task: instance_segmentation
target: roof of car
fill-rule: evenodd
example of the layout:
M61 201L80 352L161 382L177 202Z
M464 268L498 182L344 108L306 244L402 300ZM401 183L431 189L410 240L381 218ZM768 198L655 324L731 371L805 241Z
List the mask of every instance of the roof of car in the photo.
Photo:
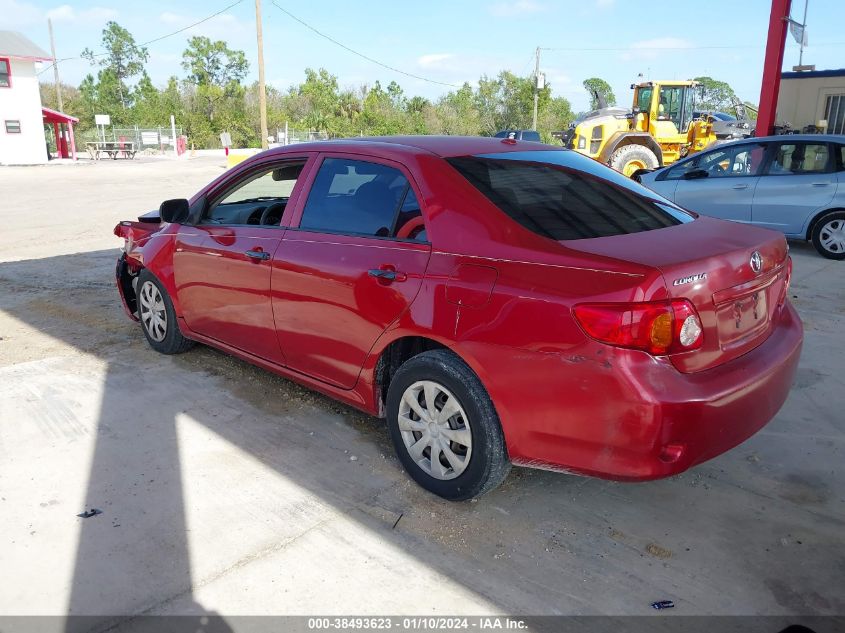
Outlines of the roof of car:
M444 157L462 156L487 153L537 150L564 150L563 146L554 146L536 142L488 137L462 136L416 136L399 136L363 137L304 143L279 149L289 151L293 148L315 151L342 151L346 149L389 149L395 151L405 149L414 153L425 152Z
M788 135L775 135L763 137L751 137L738 140L753 141L791 141L821 141L819 142L829 141L845 143L845 135L829 134L790 134Z

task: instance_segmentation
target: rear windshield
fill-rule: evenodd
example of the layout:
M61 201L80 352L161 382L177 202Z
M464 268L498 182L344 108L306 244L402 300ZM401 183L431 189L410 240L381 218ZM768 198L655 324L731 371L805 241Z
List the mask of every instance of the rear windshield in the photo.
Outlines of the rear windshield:
M448 162L494 204L511 218L529 230L557 241L611 236L664 228L691 221L693 217L673 204L635 182L593 160L574 152L561 150L513 152L449 158Z

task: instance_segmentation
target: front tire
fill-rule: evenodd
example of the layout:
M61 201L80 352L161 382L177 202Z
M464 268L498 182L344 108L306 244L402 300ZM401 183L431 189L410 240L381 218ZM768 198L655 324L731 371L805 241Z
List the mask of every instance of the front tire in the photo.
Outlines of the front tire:
M137 292L137 300L138 314L145 337L152 348L161 353L170 355L184 352L193 347L195 343L181 334L172 301L160 281L146 269L142 269L138 275Z
M845 259L845 212L841 211L836 211L828 214L819 219L815 225L812 234L812 241L814 246L819 253L826 258L836 260L841 260Z
M511 467L499 419L492 402L478 377L463 361L450 351L441 349L422 353L404 362L388 386L387 411L389 431L396 451L405 468L414 480L425 489L448 500L459 501L477 497L497 487L506 477Z
M644 169L651 170L655 169L659 166L659 162L654 152L645 146L636 144L630 144L621 147L614 151L608 162L609 166L626 176L631 177L636 173Z

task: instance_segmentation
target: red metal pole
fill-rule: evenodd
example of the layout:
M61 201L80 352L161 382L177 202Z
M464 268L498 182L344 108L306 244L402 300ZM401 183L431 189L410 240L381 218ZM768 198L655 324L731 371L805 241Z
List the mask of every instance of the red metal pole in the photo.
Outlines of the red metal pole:
M775 123L780 83L790 10L791 0L772 0L767 42L756 131L757 136L772 135Z
M70 140L72 158L74 161L77 160L75 141L73 123L69 121L68 124Z

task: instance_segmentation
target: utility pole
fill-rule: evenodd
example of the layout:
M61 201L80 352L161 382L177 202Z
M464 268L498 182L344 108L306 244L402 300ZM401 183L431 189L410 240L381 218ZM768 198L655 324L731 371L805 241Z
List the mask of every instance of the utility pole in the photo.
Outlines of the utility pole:
M56 55L53 32L52 23L50 18L48 18L48 25L51 49L51 53L53 58L54 80L57 98L58 110L63 113L63 104L59 74L58 65L58 59Z
M268 137L267 116L266 95L264 65L262 23L261 0L255 0L256 14L257 47L258 49L258 73L259 95L260 124L261 130L261 146L264 150L268 148Z
M799 67L803 65L803 56L804 42L806 38L806 30L807 16L808 0L805 0L805 4L803 17L802 24L802 30L800 46L799 59Z
M534 91L532 129L537 130L538 107L540 72L540 47L538 46L535 53L535 63L534 86Z

